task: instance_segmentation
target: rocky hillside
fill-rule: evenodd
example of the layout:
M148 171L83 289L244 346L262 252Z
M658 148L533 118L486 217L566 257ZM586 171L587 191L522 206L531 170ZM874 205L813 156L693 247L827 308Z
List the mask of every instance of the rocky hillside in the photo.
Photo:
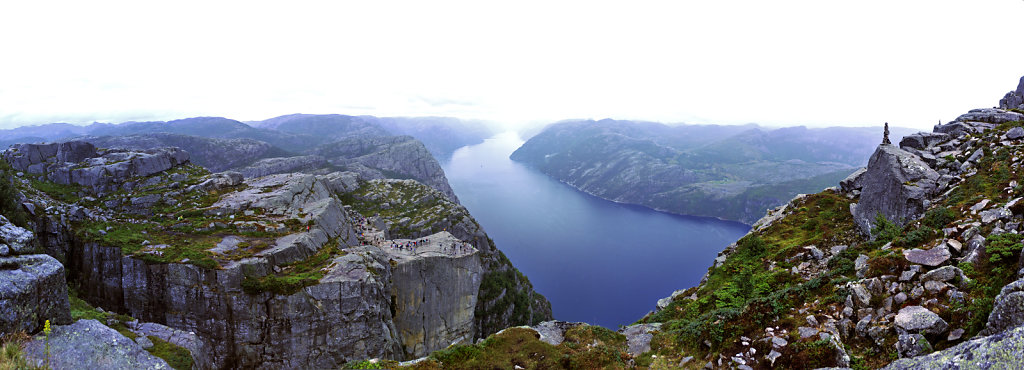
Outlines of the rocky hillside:
M146 150L100 149L88 142L74 141L56 144L20 144L2 152L4 180L14 184L15 211L27 220L22 228L0 218L3 241L0 256L0 286L5 287L0 304L19 316L3 315L2 332L38 333L47 318L54 326L49 357L62 367L100 362L105 353L118 353L124 367L181 368L328 368L367 358L400 360L422 356L455 343L467 343L506 327L550 320L550 306L495 247L465 209L441 193L415 181L368 180L351 171L323 175L294 173L248 178L234 172L212 174L190 162L189 153L176 148ZM36 365L43 361L41 333L24 344L24 357ZM417 216L415 223L405 222L398 214ZM377 192L388 187L403 189L398 192Z
M233 170L250 177L297 172L323 175L340 169L358 172L367 178L387 178L414 179L431 186L457 201L444 173L434 155L448 156L455 147L480 142L491 133L478 124L452 119L432 117L424 118L379 118L370 116L320 115L294 114L248 124L220 117L200 117L164 122L128 122L120 124L95 124L85 127L57 124L0 131L0 147L5 148L10 144L52 141L85 140L106 148L142 150L164 147L177 147L190 152L192 162L214 172ZM421 141L409 136L393 136L393 132L409 132L424 138L434 149L435 155Z
M190 154L190 162L202 166L210 171L217 172L246 167L254 166L259 159L269 158L290 157L292 154L265 142L251 139L227 139L209 138L197 136L165 133L144 134L117 136L92 136L75 138L76 140L87 141L104 148L119 148L137 150L144 150L165 147L176 147L186 151ZM296 171L281 171L275 173L298 172Z
M674 126L645 122L603 120L599 121L571 121L554 124L529 140L511 155L512 159L533 166L546 174L592 195L618 202L637 204L672 213L713 217L752 223L768 209L784 203L798 193L814 192L837 183L863 164L878 140L877 130L860 128L809 129L800 127L766 130L753 125L741 126L686 125Z
M997 109L977 109L929 132L908 135L897 144L877 145L865 168L823 192L798 196L759 219L748 234L723 250L698 286L680 290L653 305L654 310L634 324L615 332L581 323L546 322L529 328L509 329L473 346L455 346L414 363L401 364L413 368L482 368L516 366L527 368L813 368L826 367L915 369L926 368L1020 368L1024 363L1020 356L1024 342L1024 166L1024 113Z

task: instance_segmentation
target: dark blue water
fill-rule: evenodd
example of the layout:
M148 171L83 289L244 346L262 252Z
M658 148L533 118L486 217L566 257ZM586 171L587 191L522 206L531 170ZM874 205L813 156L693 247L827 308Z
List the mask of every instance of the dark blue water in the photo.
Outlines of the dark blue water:
M654 308L656 301L676 290L696 286L720 250L746 233L749 228L744 224L707 218L671 215L636 206L618 204L587 195L508 158L523 142L515 133L506 133L487 140L482 144L460 148L443 167L455 193L498 246L521 271L529 277L537 291L551 300L555 318L568 321L582 321L611 328L632 323Z

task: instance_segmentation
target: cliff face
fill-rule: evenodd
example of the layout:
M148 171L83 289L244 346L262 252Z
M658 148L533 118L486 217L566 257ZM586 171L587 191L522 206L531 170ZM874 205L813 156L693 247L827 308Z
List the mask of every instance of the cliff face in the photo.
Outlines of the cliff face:
M435 189L457 203L458 200L450 186L440 165L422 143L409 136L390 136L386 137L362 137L346 139L319 147L314 152L318 155L327 158L332 164L346 170L359 173L361 177L369 179L395 178L404 179L414 179Z
M97 149L89 143L72 142L50 145L22 145L3 153L4 159L25 175L17 181L34 213L33 221L40 246L67 266L70 284L89 302L105 309L194 334L201 343L192 354L200 367L325 368L364 358L403 359L472 340L483 331L477 322L496 320L477 310L483 279L490 272L481 256L495 253L491 244L484 254L474 245L487 236L463 239L446 232L436 233L429 226L417 225L416 238L429 239L412 254L386 245L414 241L394 237L371 239L361 216L346 209L342 199L362 181L355 173L337 173L326 176L285 174L246 179L238 173L211 174L189 163L187 153L166 148L139 152ZM453 205L446 196L412 180L408 182ZM448 251L443 243L459 244L458 253ZM377 199L383 205L391 199Z

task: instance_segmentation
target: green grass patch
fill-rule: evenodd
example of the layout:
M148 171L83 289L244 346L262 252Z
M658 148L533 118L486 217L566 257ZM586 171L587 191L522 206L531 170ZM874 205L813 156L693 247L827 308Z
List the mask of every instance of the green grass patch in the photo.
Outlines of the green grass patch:
M210 235L194 235L167 230L160 224L143 221L138 223L123 222L85 221L72 225L77 237L84 242L94 242L105 246L116 247L120 248L125 255L129 255L150 263L187 263L209 269L217 269L221 267L208 250L216 245L220 238ZM158 250L161 254L146 253L146 249L152 246L162 244L168 246ZM144 241L149 241L149 246L142 246Z
M323 268L336 257L346 254L338 248L337 241L331 241L318 252L306 259L282 265L280 272L258 277L246 276L241 283L244 291L250 294L256 294L267 292L284 295L293 294L306 287L316 285L324 276Z
M154 344L148 351L155 356L167 361L168 365L177 370L188 370L193 368L193 358L189 350L166 341L160 338L153 336L146 337Z

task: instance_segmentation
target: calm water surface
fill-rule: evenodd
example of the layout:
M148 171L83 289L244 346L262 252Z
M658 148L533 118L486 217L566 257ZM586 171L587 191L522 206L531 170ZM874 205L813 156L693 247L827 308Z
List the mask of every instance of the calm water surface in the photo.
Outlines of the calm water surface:
M720 250L746 233L749 228L744 224L707 218L671 215L636 206L618 204L587 195L507 157L524 142L514 132L495 136L481 144L459 148L443 166L450 183L458 197L498 246L521 271L529 277L537 290L551 301L555 318L567 321L582 321L611 328L632 323L654 308L657 299L668 296L673 290L696 286Z

